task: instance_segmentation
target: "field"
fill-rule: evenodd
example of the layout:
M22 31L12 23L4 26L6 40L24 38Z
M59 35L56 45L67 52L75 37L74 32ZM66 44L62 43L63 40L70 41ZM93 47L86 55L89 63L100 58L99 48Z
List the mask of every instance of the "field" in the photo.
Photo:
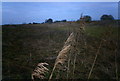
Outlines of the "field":
M69 36L75 29L75 28L80 26L80 22L59 22L61 23L43 24L32 24L12 25L3 25L2 28L2 56L2 69L3 67L2 78L5 79L31 79L31 74L33 70L34 70L38 63L45 62L49 64L48 69L49 67L49 72L45 75L46 79L48 79L52 70L57 56L63 47L65 42ZM97 58L94 67L91 74L90 79L118 79L120 76L120 54L118 54L118 49L119 49L118 45L119 37L118 26L118 22L114 21L115 22L107 22L93 21L95 22L90 22L85 24L85 34L86 48L81 53L77 55L76 66L74 73L74 77L73 78L71 72L69 75L69 79L87 79L96 56L98 53ZM63 72L63 75L60 75L60 78L64 78L65 76ZM56 73L53 74L53 80L56 76ZM100 51L99 52L99 53L96 52Z

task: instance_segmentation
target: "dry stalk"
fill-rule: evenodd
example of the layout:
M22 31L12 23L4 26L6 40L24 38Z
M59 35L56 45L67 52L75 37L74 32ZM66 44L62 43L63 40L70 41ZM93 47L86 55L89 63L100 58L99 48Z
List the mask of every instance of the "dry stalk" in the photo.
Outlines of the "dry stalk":
M77 54L75 54L73 67L73 79L74 77L75 66Z
M69 73L70 61L71 54L69 54L68 60L68 64L67 67L68 65L67 72L67 80L69 76Z
M88 80L89 80L91 75L96 62L100 49L104 41L105 43L106 39L105 41L106 37L108 40L108 37L110 37L112 33L111 32L110 30L109 33L106 29L107 33L103 33L103 37L104 37L101 41L96 53L95 59L94 60L92 66L88 75ZM110 28L109 27L109 29L110 29Z
M33 81L34 81L35 78L44 79L45 79L45 73L46 73L50 70L44 66L49 64L47 63L38 63L37 67L36 67L32 73L32 75L31 76Z
M60 75L59 69L57 72L56 79L59 79Z
M53 74L56 68L59 70L64 70L62 69L66 67L65 64L67 61L69 52L72 47L71 45L70 45L74 38L73 34L72 32L65 43L64 47L62 49L59 53L55 62L53 69L49 78L49 80L52 79Z
M81 26L76 28L74 32L70 34L70 35L66 41L62 49L59 53L55 62L53 69L49 78L49 81L52 79L53 74L56 69L60 71L59 72L62 70L66 70L66 69L63 68L66 68L68 69L67 70L67 80L69 76L70 66L70 61L73 59L73 75L74 77L75 65L78 52L77 47L78 49L80 45L81 48L82 46L81 40L82 42L85 41L81 38L83 38L84 28L82 25ZM71 57L74 53L74 58L72 58ZM67 63L67 67L66 67L66 63Z
M75 65L78 53L79 55L80 53L80 52L83 47L83 45L86 46L86 43L84 35L85 31L85 22L83 21L80 22L80 27L78 27L75 31L76 35L75 33L75 40L76 38L75 45L75 49L74 47L75 55L73 61L73 70L72 75L73 73L73 77L74 79L74 75L75 67L77 65ZM79 50L79 48L80 48L80 49Z
M95 58L92 65L91 69L88 76L88 80L89 80L94 67L96 62L96 60L98 56L100 49L102 45L102 42L104 41L101 41L97 51L96 54Z

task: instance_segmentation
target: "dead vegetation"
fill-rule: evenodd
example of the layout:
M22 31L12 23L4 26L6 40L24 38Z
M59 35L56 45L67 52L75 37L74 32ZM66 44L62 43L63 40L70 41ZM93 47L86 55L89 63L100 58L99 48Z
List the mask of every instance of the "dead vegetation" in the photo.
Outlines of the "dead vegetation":
M119 46L115 45L119 41L116 36L117 32L116 27L113 27L113 25L108 25L100 24L100 26L98 21L96 25L92 23L81 24L81 25L77 23L72 22L74 23L69 24L70 28L63 25L62 26L57 28L57 24L50 28L50 24L49 26L44 24L40 25L39 24L31 26L29 24L29 28L27 25L19 27L7 27L3 28L3 41L3 49L3 68L4 66L3 73L3 78L18 78L16 79L23 78L31 78L30 74L33 70L32 76L36 76L37 78L44 79L50 79L48 80L55 79L114 79L118 80L120 75L120 69L119 71L120 63L118 51ZM44 65L43 63L42 68L38 66L36 68L36 64L41 63L45 62L49 64L47 69L46 70ZM15 68L19 68L19 72L17 69ZM70 35L68 34L71 33ZM49 68L49 73L48 71Z
M46 67L44 66L48 66L48 63L38 63L38 64L34 71L33 71L31 76L33 81L34 81L35 78L44 79L45 79L45 73L46 73L50 70Z

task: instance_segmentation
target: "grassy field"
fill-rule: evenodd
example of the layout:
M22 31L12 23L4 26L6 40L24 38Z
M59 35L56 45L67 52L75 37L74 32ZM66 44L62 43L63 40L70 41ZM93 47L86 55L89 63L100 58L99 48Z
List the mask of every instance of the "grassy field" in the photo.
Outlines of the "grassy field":
M59 52L62 48L65 42L70 34L75 28L76 27L80 27L79 22L66 22L64 23L41 24L34 24L14 25L4 25L2 28L2 36L3 34L2 43L2 51L3 75L3 79L29 79L31 78L31 74L34 69L39 62L46 62L50 65L48 67L50 70L48 74L46 74L46 78L48 78L55 62L55 60ZM96 63L91 76L91 79L116 79L115 55L116 54L115 50L119 47L115 45L119 42L119 37L118 26L116 22L110 23L96 22L92 22L90 23L86 23L85 28L85 36L87 44L87 47L84 54L81 53L81 54L77 56L75 74L74 78L77 79L87 79L89 73L93 62L97 51L101 41L103 41L100 49ZM119 56L117 52L117 72L119 78L120 76L120 54ZM54 76L55 78L55 73Z

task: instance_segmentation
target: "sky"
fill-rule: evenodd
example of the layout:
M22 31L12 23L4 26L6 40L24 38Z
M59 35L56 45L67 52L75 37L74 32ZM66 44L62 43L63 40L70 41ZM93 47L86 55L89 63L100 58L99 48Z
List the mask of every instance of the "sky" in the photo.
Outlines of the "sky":
M67 19L65 20L71 21L78 20L80 17L81 13L83 13L83 15L88 15L92 17L92 20L99 20L102 15L104 14L113 15L114 18L117 19L118 19L118 3L116 2L2 2L2 24L17 24L28 23L32 22L41 23L45 21L47 19L51 18L55 21L58 20L62 20Z
M120 0L0 0L3 2L118 2Z

